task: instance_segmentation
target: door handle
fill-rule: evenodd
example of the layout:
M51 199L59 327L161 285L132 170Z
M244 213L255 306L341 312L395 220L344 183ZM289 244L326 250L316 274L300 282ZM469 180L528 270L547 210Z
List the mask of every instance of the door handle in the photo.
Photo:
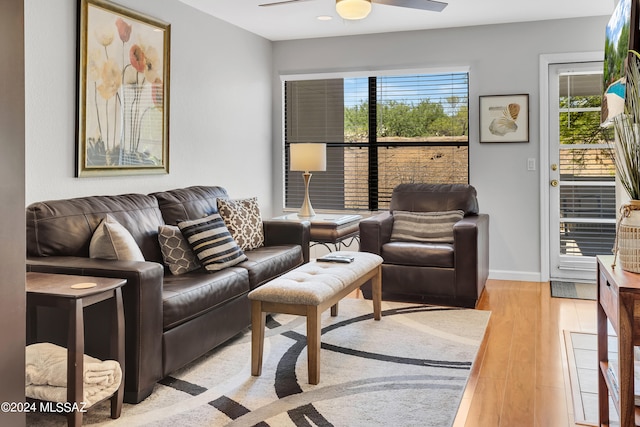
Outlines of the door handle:
M551 179L550 185L553 187L557 187L559 185L559 181L555 179L553 179L552 181Z

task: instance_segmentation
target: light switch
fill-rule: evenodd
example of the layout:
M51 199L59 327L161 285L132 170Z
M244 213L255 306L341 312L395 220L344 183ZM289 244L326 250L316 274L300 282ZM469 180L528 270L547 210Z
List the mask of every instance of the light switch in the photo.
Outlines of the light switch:
M536 162L535 158L528 158L527 163L527 170L530 171L535 171L536 169Z

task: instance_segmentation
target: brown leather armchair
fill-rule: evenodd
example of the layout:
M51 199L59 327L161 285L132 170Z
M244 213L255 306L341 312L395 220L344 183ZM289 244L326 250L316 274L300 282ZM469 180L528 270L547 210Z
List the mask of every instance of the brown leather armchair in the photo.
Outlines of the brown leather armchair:
M484 288L489 269L489 215L480 213L474 186L462 184L401 184L393 190L389 211L382 212L360 222L360 250L377 254L383 257L382 274L383 300L413 301L444 305L474 308ZM453 243L391 240L394 223L393 211L426 212L444 212L458 210L464 211L464 217L453 225ZM365 298L371 298L370 283L361 287Z

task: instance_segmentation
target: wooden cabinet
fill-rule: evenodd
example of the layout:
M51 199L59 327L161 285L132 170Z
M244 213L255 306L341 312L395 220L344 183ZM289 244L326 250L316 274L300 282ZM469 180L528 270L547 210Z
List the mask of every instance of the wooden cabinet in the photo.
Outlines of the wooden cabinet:
M608 398L610 394L619 414L622 427L640 425L640 411L636 408L634 400L634 346L640 345L640 274L631 273L623 270L620 266L612 267L613 256L599 256L597 264L598 295L597 314L599 372L598 377L599 413L600 426L609 426L609 402ZM613 367L614 362L609 360L608 341L608 319L618 337L618 353L617 370Z

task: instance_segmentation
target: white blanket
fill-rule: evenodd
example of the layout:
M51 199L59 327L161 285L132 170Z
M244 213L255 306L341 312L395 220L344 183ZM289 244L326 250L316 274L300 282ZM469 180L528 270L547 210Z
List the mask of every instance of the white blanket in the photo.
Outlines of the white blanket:
M67 402L67 349L50 343L37 343L26 347L26 364L25 375L26 397L55 402ZM84 354L83 363L83 401L87 407L110 396L119 388L122 378L121 367L117 361L109 360L103 361Z

